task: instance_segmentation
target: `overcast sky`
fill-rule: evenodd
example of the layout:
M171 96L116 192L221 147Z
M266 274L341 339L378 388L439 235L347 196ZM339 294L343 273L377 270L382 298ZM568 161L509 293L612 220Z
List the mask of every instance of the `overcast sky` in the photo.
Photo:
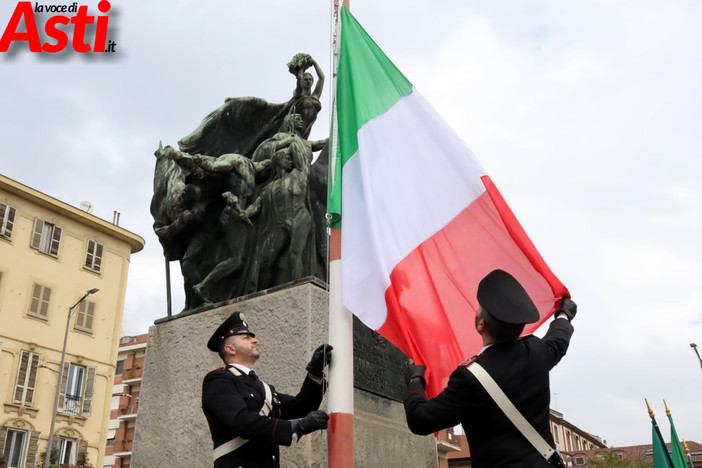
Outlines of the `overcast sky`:
M552 373L552 406L579 428L605 438L610 446L651 443L651 428L643 397L651 402L666 440L670 439L662 399L669 403L680 438L702 442L702 370L689 342L702 343L702 84L702 3L691 0L572 1L352 0L351 11L388 56L461 136L479 159L556 275L566 284L580 308L569 353ZM0 56L0 104L4 121L0 129L0 173L73 205L89 199L96 215L110 221L117 210L121 226L144 237L147 248L132 257L122 332L129 335L145 333L155 320L166 315L164 262L149 212L156 149L160 141L173 146L228 96L258 96L274 103L289 100L295 84L285 65L298 52L308 52L321 64L331 84L330 35L331 4L327 1L151 0L112 2L107 39L117 43L114 54L33 54L23 42ZM311 138L326 137L331 86L326 86L321 113ZM0 27L5 28L17 1L0 1ZM177 277L173 283L175 313L183 307L182 285ZM97 1L89 1L89 15L97 14ZM48 16L36 14L40 28Z

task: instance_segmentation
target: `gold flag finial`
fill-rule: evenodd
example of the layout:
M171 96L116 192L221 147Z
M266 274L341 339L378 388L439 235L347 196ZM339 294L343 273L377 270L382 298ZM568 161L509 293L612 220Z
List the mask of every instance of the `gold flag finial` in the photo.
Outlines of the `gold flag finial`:
M671 413L668 407L667 406L665 399L663 399L666 413L666 416L670 417L671 415Z
M685 452L689 454L690 452L689 448L685 440L683 438L682 442L683 448Z
M652 420L653 418L654 420L655 416L646 398L645 397L646 407L647 405L649 415Z

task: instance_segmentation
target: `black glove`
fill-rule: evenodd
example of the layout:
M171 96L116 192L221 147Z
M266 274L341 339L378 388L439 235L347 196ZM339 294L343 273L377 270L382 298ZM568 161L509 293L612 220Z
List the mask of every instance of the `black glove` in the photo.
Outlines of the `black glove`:
M561 306L556 313L556 317L560 313L565 314L571 323L577 312L577 304L573 301L567 297L563 297Z
M309 363L307 364L306 369L312 376L319 377L323 377L323 368L331 363L333 347L328 344L324 344L316 348Z
M423 387L426 387L426 381L424 377L425 370L425 366L421 365L409 365L405 370L405 382L408 386L411 380L417 377L421 383Z
M309 413L303 418L292 421L292 430L299 438L306 434L308 434L317 430L326 429L329 417L324 411L318 410Z

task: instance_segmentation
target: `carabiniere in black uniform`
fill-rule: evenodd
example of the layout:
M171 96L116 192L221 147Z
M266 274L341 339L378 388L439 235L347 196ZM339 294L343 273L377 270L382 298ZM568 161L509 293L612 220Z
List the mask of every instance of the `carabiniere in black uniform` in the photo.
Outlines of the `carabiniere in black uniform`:
M533 336L492 344L480 354L463 363L452 373L445 389L433 399L427 399L424 388L423 366L410 366L407 379L408 385L404 400L408 426L413 433L425 435L460 423L463 427L470 447L471 465L476 468L524 468L551 467L558 463L558 459L545 460L507 417L468 368L476 362L482 366L527 420L550 446L555 447L549 425L549 407L550 397L549 372L566 353L574 329L570 323L576 311L575 303L564 297L561 309L555 314L564 316L552 321L543 339ZM516 280L505 272L498 270L487 276L478 291L478 301L484 310L514 324L536 322L539 317L536 307Z
M307 368L308 373L298 394L294 396L277 392L273 386L269 386L269 402L266 401L266 385L256 376L247 375L247 368L230 363L226 366L209 372L204 378L202 390L202 407L210 428L215 453L214 468L279 468L279 445L289 446L294 440L314 430L326 428L327 414L317 410L322 400L325 386L323 379L323 365L328 363L331 358L331 346L323 345L316 350ZM248 328L243 314L236 312L219 327L208 343L209 350L218 351L224 340L233 335L255 336ZM268 404L267 415L261 414L262 408Z

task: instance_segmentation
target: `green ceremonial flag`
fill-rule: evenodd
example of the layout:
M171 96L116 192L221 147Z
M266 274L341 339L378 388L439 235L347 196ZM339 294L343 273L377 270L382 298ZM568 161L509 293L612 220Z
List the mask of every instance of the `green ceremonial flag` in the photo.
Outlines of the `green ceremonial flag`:
M653 462L654 468L677 468L673 466L671 458L657 424L655 418L655 416L651 408L646 399L645 399L652 425L652 442Z
M652 420L652 434L653 456L653 462L654 468L676 468L671 465L668 452L655 420Z
M664 404L666 409L666 414L668 417L670 423L671 433L671 448L673 467L676 468L688 468L684 453L674 425L671 413L668 408L664 400Z

